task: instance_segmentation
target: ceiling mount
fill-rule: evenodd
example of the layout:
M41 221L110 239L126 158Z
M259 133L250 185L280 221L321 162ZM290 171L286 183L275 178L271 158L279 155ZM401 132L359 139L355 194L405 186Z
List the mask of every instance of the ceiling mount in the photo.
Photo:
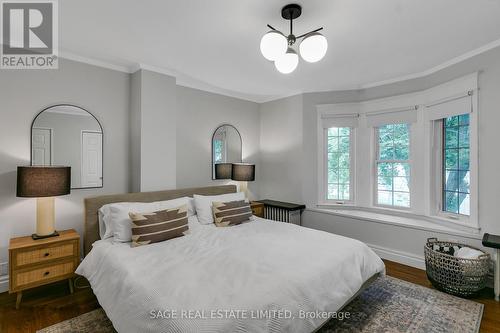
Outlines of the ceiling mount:
M282 18L289 21L289 25L290 33L286 36L280 31L268 24L269 31L262 37L260 47L262 55L267 59L274 62L276 69L283 74L287 74L293 72L298 65L299 59L297 52L294 48L295 43L300 39L302 40L299 46L300 54L305 61L313 63L319 61L325 56L328 46L326 39L320 32L323 28L321 27L295 37L293 30L293 20L301 16L302 8L299 4L288 4L282 8L281 13Z
M290 4L285 6L284 6L281 11L282 18L288 20L292 20L297 18L301 16L302 10L301 6L297 4Z

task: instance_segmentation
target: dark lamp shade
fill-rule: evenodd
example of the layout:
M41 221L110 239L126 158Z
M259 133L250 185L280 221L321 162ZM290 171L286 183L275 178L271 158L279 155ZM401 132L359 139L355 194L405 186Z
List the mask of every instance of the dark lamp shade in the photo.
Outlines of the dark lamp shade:
M215 164L215 179L231 179L232 175L232 164L230 163L217 163L219 164Z
M234 163L236 164L232 164L232 180L239 181L254 181L255 179L255 166L254 164Z
M71 182L71 167L59 166L23 166L17 168L17 197L50 197L70 194Z

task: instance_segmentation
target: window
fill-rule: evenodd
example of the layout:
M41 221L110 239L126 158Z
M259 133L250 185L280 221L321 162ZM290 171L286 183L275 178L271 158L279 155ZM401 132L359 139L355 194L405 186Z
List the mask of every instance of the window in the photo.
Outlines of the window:
M420 226L427 227L431 222L439 226L477 234L480 229L478 217L479 200L478 165L478 117L481 112L478 107L478 72L419 92L356 102L316 105L316 153L317 163L310 165L307 160L306 168L317 168L316 198L319 209L334 209L337 215L344 207L346 216L352 211L360 211L406 217L418 224L418 220L425 220ZM305 157L313 156L307 151ZM360 216L354 212L352 216ZM397 223L397 219L390 220Z
M224 141L222 140L216 139L218 140L214 140L214 162L217 163L221 163L225 162L225 156L224 158L225 152Z
M376 164L377 176L376 201L377 205L410 208L410 137L409 124L389 124L376 128L377 138L377 157Z
M464 215L470 215L470 164L469 125L469 113L464 115L448 117L442 120L443 145L442 162L442 209L444 212Z
M346 201L351 200L352 193L351 188L351 138L352 130L348 127L333 127L327 129L327 169L327 200L335 200Z

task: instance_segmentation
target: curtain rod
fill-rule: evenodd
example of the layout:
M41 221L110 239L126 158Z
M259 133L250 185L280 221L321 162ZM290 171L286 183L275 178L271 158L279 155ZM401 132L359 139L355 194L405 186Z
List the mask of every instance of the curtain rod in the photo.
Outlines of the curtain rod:
M402 108L396 108L380 110L368 112L367 111L366 116L373 116L381 114L393 113L409 111L413 111L418 110L419 106L417 105L413 105L415 106L410 106Z
M323 114L321 115L321 119L338 118L357 118L359 117L359 113L351 113L347 114Z
M438 100L437 100L425 105L425 107L429 108L435 106L445 103L460 99L467 97L471 97L473 95L474 91L475 90L467 90L469 91L460 94L448 97Z

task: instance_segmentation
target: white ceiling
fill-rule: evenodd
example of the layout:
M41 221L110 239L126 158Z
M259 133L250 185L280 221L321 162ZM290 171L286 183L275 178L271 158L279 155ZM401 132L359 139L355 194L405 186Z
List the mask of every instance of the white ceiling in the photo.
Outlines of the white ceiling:
M270 0L143 0L80 0L68 1L59 1L60 47L62 56L91 58L129 68L139 65L172 74L177 77L179 84L235 96L259 102L303 92L351 89L421 73L493 42L500 40L500 0L305 0L297 2L303 6L303 15L294 22L294 33L300 34L322 26L329 43L328 53L322 61L312 64L301 61L296 71L288 75L278 74L273 64L262 57L259 48L260 38L267 30L267 23L288 33L288 24L280 15L281 7L292 1Z

